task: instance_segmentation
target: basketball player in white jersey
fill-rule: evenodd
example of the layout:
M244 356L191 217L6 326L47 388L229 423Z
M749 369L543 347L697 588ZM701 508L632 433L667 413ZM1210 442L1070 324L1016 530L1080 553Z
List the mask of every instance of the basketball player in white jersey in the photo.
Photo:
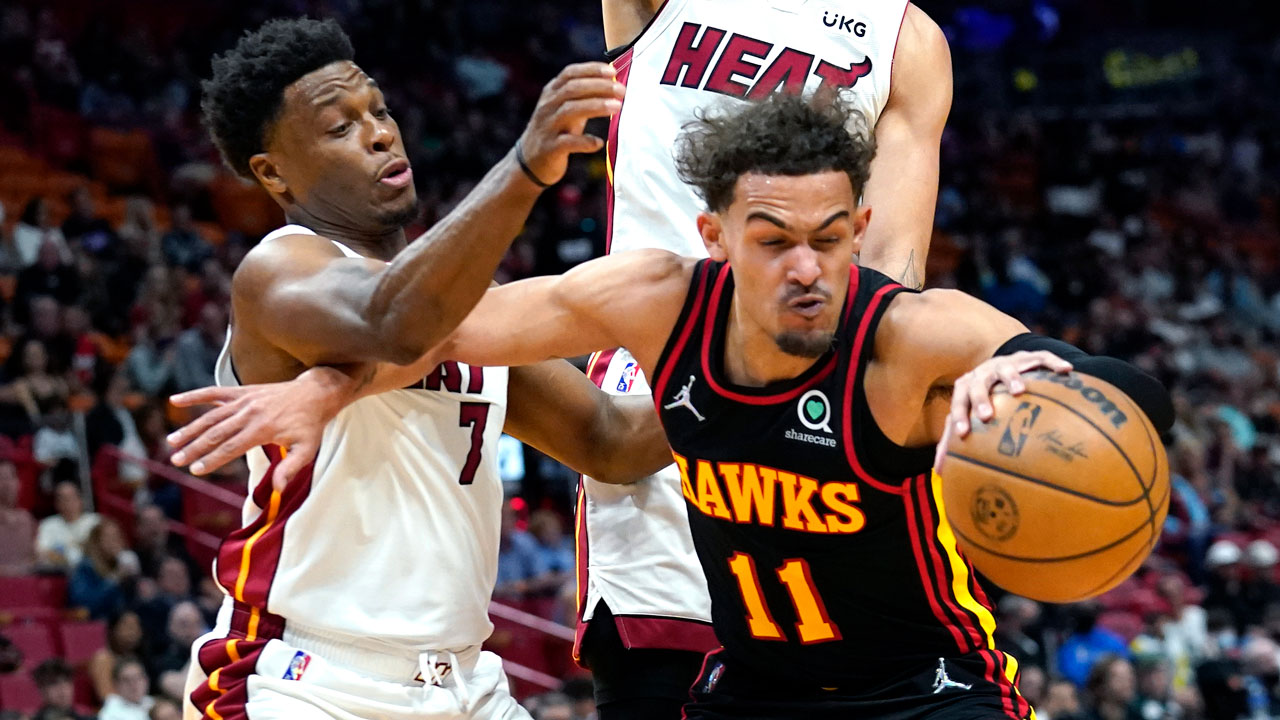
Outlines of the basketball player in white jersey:
M329 414L314 462L294 461L297 477L286 485L274 477L285 452L277 445L250 451L251 491L240 528L223 541L214 567L215 578L228 597L214 630L194 644L187 714L210 718L470 718L503 720L528 717L509 694L499 658L478 649L492 629L486 613L496 574L502 494L494 451L503 428L569 464L625 478L631 461L620 452L646 453L649 472L670 461L668 450L647 403L614 403L565 362L517 369L471 367L423 355L472 309L543 187L562 177L570 153L596 151L602 142L583 133L585 120L615 112L622 91L603 62L570 66L548 85L519 143L453 212L422 238L407 244L402 226L415 216L416 193L399 131L376 84L353 63L350 41L332 21L270 21L213 62L213 78L204 84L204 117L226 162L241 175L257 180L283 208L291 224L268 235L242 262L233 283L233 323L216 371L220 385L287 381L320 364L336 364L391 389ZM380 373L378 363L409 363Z
M951 65L946 41L936 23L904 0L602 0L606 41L618 79L628 87L622 110L612 118L607 148L611 194L607 227L609 252L655 248L694 258L707 256L701 239L693 229L704 204L677 175L673 148L681 130L699 110L759 98L778 91L838 90L872 125L878 150L863 201L876 209L859 261L915 289L922 286L937 190L939 143L951 100ZM705 653L716 645L710 629L710 602L693 546L675 465L648 479L624 487L584 478L577 512L580 592L579 657L592 670L601 720L676 719ZM594 355L587 373L606 392L648 394L649 386L635 359L624 349Z

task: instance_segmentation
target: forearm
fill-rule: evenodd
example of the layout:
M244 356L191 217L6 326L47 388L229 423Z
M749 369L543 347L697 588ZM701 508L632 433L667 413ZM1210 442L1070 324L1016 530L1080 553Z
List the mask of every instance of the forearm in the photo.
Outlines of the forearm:
M398 358L410 363L454 330L483 294L511 241L519 232L541 190L522 174L512 151L494 167L451 213L398 254L377 280L362 311L365 321L377 328L375 335L390 345L404 349Z
M610 484L631 483L652 475L672 462L671 450L650 395L645 394L630 396L611 396L601 403L601 420L596 423L592 444L598 453L597 468L591 478Z
M1131 364L1112 357L1091 355L1065 342L1029 333L1025 333L1012 338L997 351L995 355L1007 355L1022 350L1046 350L1071 363L1074 370L1110 383L1126 394L1145 413L1158 433L1164 434L1172 427L1174 420L1174 410L1169 393L1160 382Z

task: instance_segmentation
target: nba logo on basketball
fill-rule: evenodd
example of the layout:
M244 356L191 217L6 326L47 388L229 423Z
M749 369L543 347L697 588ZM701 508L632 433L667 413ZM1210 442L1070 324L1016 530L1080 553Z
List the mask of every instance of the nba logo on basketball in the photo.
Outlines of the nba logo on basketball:
M301 680L310 662L310 656L306 653L302 651L297 651L290 663L283 677L284 680L292 680L297 681Z
M639 372L639 368L637 363L633 361L627 363L623 369L617 385L617 392L622 393L629 393Z

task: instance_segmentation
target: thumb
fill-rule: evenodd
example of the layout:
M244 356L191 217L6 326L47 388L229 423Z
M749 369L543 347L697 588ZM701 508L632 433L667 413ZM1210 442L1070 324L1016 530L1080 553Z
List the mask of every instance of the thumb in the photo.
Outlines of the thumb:
M288 453L277 466L273 474L273 487L277 490L283 491L285 487L294 477L300 471L310 462L316 450L300 443L290 448Z

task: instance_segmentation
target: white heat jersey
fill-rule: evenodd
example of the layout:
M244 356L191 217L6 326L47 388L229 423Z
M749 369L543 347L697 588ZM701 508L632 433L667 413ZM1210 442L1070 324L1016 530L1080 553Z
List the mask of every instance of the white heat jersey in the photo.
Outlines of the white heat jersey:
M889 97L892 60L907 1L897 0L668 0L634 44L614 61L619 80L627 86L625 102L610 126L609 154L612 186L610 252L644 248L662 248L684 256L706 257L694 219L706 207L676 173L674 155L679 133L699 109L743 102L781 90L813 92L823 85L833 86L866 117L868 129L873 128Z
M486 611L496 577L503 492L498 472L498 442L504 425L508 369L472 367L449 361L411 387L363 398L342 410L326 427L316 461L281 493L271 489L270 470L280 451L273 446L254 450L248 454L250 494L243 509L243 527L224 540L215 563L215 578L253 625L268 620L304 647L347 646L410 656L429 650L455 650L480 645L493 630ZM236 386L229 335L215 370L218 385ZM264 243L288 234L314 234L300 226L286 226L265 237ZM336 242L347 256L360 256Z
M609 252L658 247L686 256L707 256L695 222L705 205L678 177L673 158L679 134L699 109L743 102L780 90L813 92L825 84L832 85L865 116L868 129L873 128L889 98L892 61L907 0L668 0L633 45L614 60L617 77L628 88L622 109L612 120L608 144L610 195L608 234ZM710 603L703 574L694 552L678 475L673 466L637 484L615 486L584 479L578 527L581 618L588 621L602 598L614 614L624 642L630 647L660 647L706 651L716 644L709 630ZM593 380L608 392L625 393L650 391L631 354L620 350L596 355L589 370Z

